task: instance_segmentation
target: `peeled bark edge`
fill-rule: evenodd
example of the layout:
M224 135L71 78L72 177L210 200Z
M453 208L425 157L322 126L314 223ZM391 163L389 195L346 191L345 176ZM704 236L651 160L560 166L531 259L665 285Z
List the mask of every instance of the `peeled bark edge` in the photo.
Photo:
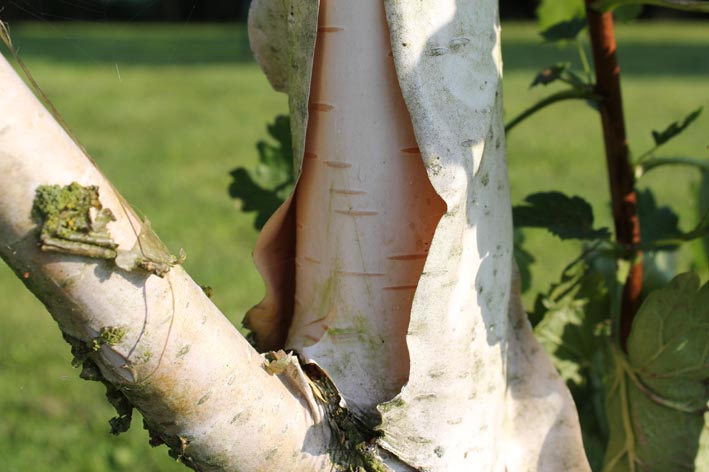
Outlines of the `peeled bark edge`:
M512 227L502 113L502 64L497 1L441 0L421 3L415 0L385 0L396 70L430 180L449 207L437 229L413 304L408 339L412 366L409 382L395 400L383 408L383 443L414 466L437 471L452 470L589 470L582 444L577 414L568 390L533 335L521 302L512 256ZM420 437L421 445L404 441L413 431ZM448 255L459 254L458 265ZM391 408L396 402L406 406ZM468 338L459 332L469 330Z
M247 21L249 41L253 54L272 87L278 91L284 92L288 85L287 47L288 33L288 27L286 10L282 8L283 0L270 0L266 1L253 1L250 6Z
M449 208L437 229L414 300L407 340L411 357L411 376L400 395L379 407L383 420L379 444L414 468L431 471L462 470L514 470L589 471L583 448L577 414L568 390L535 339L521 304L513 270L511 210L505 157L498 11L496 1L450 0L385 0L396 70L430 180ZM307 108L317 23L318 1L285 0L280 4L288 13L288 87L296 172L300 174L308 115ZM269 321L256 333L257 339L285 339L288 326L288 293L279 290L288 278L289 239L293 234L288 229L289 199L267 224L257 244L255 259L267 282L267 295L263 302L248 314L247 322L255 327L261 314ZM280 260L285 272L273 271L274 263ZM269 330L276 326L281 331L275 336ZM275 247L281 251L276 256L269 251Z
M308 119L308 107L319 10L319 0L253 0L250 12L254 23L259 22L259 30L249 27L249 40L254 50L263 51L255 56L264 72L275 70L273 77L285 77L282 87L273 87L279 91L284 91L288 94L296 185L301 172ZM265 283L266 293L263 299L245 314L244 325L253 332L256 347L263 351L280 349L284 347L293 310L295 268L294 263L295 246L293 194L292 194L267 222L260 234L253 252L254 262ZM272 83L279 80L268 77ZM272 12L266 16L260 12Z

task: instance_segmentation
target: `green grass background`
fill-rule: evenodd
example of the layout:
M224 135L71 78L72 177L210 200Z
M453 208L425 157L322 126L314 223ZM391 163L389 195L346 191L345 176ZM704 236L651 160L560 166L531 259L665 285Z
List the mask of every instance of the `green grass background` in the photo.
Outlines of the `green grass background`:
M238 165L253 166L256 161L255 141L266 138L265 125L275 114L286 112L285 96L273 92L251 58L242 25L200 26L40 24L14 25L13 40L32 73L97 162L127 199L149 217L158 233L174 251L184 247L189 257L184 265L198 282L214 287L214 301L236 325L247 308L259 300L263 288L249 257L256 237L251 215L242 214L228 197L229 171ZM51 318L4 265L0 267L0 468L3 472L156 471L183 470L166 456L166 448L150 449L138 418L130 432L117 438L110 436L107 421L112 415L100 385L78 380L78 372L70 366L70 352ZM651 145L650 130L662 128L703 104L708 110L693 127L666 147L664 155L709 157L709 55L709 39L706 24L693 23L623 24L618 29L628 132L636 156ZM516 128L507 139L513 202L532 192L555 189L584 197L593 204L599 224L609 225L608 196L598 114L582 103L565 103L548 109ZM563 59L577 62L574 49L541 44L532 24L503 24L504 87L506 116L511 117L553 89L528 89L536 70ZM661 203L673 205L680 214L683 227L688 230L697 220L694 190L698 176L691 169L675 168L650 174L640 185L652 187ZM527 231L527 245L536 257L532 292L546 288L579 249L573 244L560 242L541 231ZM683 269L700 255L697 244L680 254Z

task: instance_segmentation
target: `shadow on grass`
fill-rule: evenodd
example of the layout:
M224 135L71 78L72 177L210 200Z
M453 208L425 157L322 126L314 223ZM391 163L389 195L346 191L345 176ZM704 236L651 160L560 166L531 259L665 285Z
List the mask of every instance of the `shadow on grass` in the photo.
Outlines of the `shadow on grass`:
M670 44L659 41L618 41L619 59L622 73L626 75L645 76L706 76L709 72L709 61L706 56L709 49L709 41L704 43L694 42L674 42ZM502 48L505 70L510 71L527 69L533 72L558 62L569 62L579 65L578 56L574 47L569 46L563 49L553 45L543 45L539 42L514 40L505 41L503 35ZM530 83L533 77L530 73Z
M23 58L80 64L94 64L117 63L124 65L195 65L252 62L253 58L249 47L245 24L202 25L67 23L45 23L11 24L13 40ZM669 43L661 39L646 41L636 40L619 41L621 71L626 75L647 76L706 76L709 72L709 62L706 58L709 42L675 41ZM578 57L574 47L559 48L554 45L543 45L538 39L506 39L503 34L502 51L507 71L530 70L530 83L534 72L552 64L567 61L578 65Z
M84 24L43 24L14 25L11 32L14 45L25 60L35 59L67 63L91 64L118 63L124 65L197 65L227 63L252 62L253 57L249 47L246 31L244 25L180 26L153 25L149 26Z

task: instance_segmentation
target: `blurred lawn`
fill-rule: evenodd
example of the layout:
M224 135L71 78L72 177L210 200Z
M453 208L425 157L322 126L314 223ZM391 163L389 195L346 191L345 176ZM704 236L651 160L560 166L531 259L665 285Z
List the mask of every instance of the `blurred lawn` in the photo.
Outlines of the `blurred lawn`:
M262 285L249 259L256 235L251 225L252 216L241 214L227 196L228 172L237 165L251 166L256 162L255 141L265 138L265 123L286 110L285 96L273 93L250 56L242 26L114 26L37 24L14 26L12 38L35 77L107 175L128 200L149 217L155 229L172 249L186 248L188 258L184 265L198 282L214 287L214 301L237 325L246 309L260 299ZM71 368L69 350L45 311L3 265L0 271L0 469L5 472L46 471L164 471L184 469L167 458L165 449L150 450L138 419L130 432L115 439L107 433L111 409L103 399L102 386L78 380L78 372ZM702 104L707 112L690 130L668 146L663 154L708 157L709 91L709 41L705 23L623 25L618 29L627 119L632 148L638 155L651 145L650 129L660 129ZM513 201L518 202L530 192L555 189L583 196L593 203L599 223L609 225L607 186L597 113L580 103L566 103L546 110L514 130L507 140ZM511 117L551 90L527 88L537 69L563 59L575 61L574 49L560 50L555 46L540 46L533 24L507 24L503 26L506 116ZM652 186L661 202L679 209L685 230L692 226L696 218L692 191L697 179L692 170L678 168L651 174L642 184ZM540 231L527 231L528 245L537 258L533 290L542 290L578 250L573 244L562 244ZM692 260L689 249L681 260Z

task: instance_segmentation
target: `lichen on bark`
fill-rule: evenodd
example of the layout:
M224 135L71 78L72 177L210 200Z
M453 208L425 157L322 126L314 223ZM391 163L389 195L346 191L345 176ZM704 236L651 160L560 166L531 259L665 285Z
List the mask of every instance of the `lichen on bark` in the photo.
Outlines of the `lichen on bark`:
M99 199L99 188L95 186L82 186L75 181L68 185L42 185L37 188L32 210L33 217L40 225L39 234L40 246L42 250L92 258L113 260L118 268L128 271L141 270L163 278L173 266L182 263L186 256L181 249L179 256L174 256L151 229L149 221L143 221L141 228L135 230L137 241L130 250L121 250L111 237L107 225L117 219L109 208L104 208Z

